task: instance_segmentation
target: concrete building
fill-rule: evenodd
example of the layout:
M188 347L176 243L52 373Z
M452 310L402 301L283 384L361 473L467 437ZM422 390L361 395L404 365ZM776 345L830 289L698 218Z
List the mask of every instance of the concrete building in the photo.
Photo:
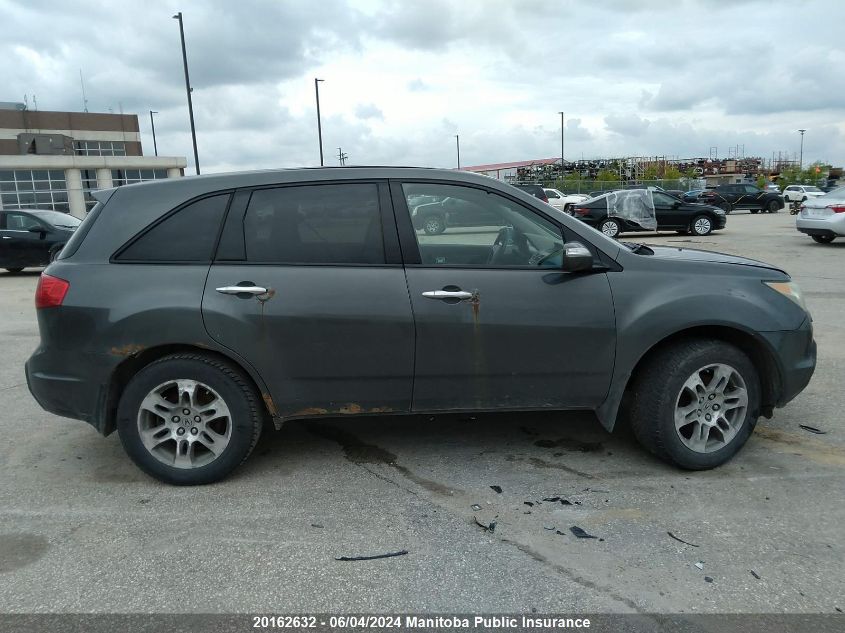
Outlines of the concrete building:
M187 162L185 157L143 156L137 115L101 113L33 111L18 103L0 103L0 209L29 208L51 209L70 213L82 218L95 203L91 191L144 181L183 176Z

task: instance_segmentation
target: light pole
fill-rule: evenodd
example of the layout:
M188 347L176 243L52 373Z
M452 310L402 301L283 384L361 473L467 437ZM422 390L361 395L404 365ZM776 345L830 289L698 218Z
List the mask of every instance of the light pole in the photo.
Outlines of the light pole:
M803 170L803 142L804 134L806 131L806 129L799 129L798 131L801 135L800 153L799 166L799 170Z
M315 88L318 131L320 159L320 166L324 166L323 148L322 141L321 123L319 89L319 82L325 81L321 79L315 78L314 80Z
M558 113L561 115L561 179L564 174L564 112L562 111Z
M192 104L192 89L190 84L183 23L182 13L180 12L171 17L178 20L180 32L184 71L187 97L193 147L195 162L196 174L200 175L200 166L198 156L194 119Z
M155 132L154 119L153 115L159 112L150 110L149 112L150 116L152 132L154 147L155 156L158 156L157 149L156 137Z
M455 135L456 140L457 160L457 169L460 169L460 152L459 135Z

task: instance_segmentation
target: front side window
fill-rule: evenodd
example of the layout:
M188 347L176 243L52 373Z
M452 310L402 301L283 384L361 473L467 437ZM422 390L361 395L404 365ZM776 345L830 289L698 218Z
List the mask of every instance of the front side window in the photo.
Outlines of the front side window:
M119 253L116 258L119 261L144 262L207 262L211 260L222 220L230 197L228 193L201 199L190 204L177 211L142 234Z
M678 200L666 194L659 192L653 192L653 200L655 205L665 207L672 207Z
M555 192L550 190L546 190L545 192L548 198L551 199L557 199L561 197Z
M247 261L254 262L290 264L385 264L385 256L377 185L369 183L293 186L253 191L244 219L243 229Z
M551 255L560 250L563 242L560 229L553 223L527 208L499 194L469 187L428 183L405 183L403 187L423 265L436 266L525 267L533 267L546 264L553 265ZM428 196L433 202L415 205L411 202L421 196Z

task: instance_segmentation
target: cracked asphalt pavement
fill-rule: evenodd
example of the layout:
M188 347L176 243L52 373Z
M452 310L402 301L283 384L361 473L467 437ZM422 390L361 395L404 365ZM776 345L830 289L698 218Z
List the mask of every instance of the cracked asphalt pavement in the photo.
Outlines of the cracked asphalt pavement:
M771 420L762 419L745 449L730 463L714 471L689 473L666 466L641 450L624 427L608 435L590 414L505 414L354 418L288 423L279 433L265 433L250 460L224 483L198 488L170 488L143 475L125 457L116 434L103 439L84 423L43 413L26 389L22 365L39 340L32 297L39 273L0 274L0 482L0 612L486 612L830 612L845 608L845 569L842 538L845 479L845 326L845 239L823 247L794 231L794 218L783 212L775 215L731 214L726 231L702 238L664 234L630 235L624 239L723 251L781 264L803 287L814 319L819 351L818 371L806 391ZM369 561L337 561L335 557L376 555L405 549L408 555ZM819 436L800 428L801 423L826 431ZM597 538L576 538L573 525Z

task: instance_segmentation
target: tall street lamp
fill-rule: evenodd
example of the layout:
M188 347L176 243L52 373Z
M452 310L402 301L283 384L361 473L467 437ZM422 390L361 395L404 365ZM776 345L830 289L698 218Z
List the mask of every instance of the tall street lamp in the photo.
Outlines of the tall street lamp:
M154 147L155 156L158 156L157 149L156 137L155 132L154 119L153 115L159 112L150 110L149 112L150 116L152 132Z
M562 111L558 113L561 115L561 177L563 177L564 169L564 112Z
M456 140L457 160L457 169L460 169L460 152L459 135L455 135Z
M322 140L320 108L319 87L319 82L325 81L321 79L315 78L314 81L315 86L316 104L317 113L318 133L320 160L320 166L324 166L324 161Z
M803 169L803 142L804 134L806 131L806 129L799 129L798 131L801 135L800 153L799 168L799 169Z
M182 13L180 12L171 17L178 20L180 32L184 71L187 97L193 147L195 162L196 174L200 175L200 167L198 155L196 136L192 103L192 90L190 83L186 50Z

